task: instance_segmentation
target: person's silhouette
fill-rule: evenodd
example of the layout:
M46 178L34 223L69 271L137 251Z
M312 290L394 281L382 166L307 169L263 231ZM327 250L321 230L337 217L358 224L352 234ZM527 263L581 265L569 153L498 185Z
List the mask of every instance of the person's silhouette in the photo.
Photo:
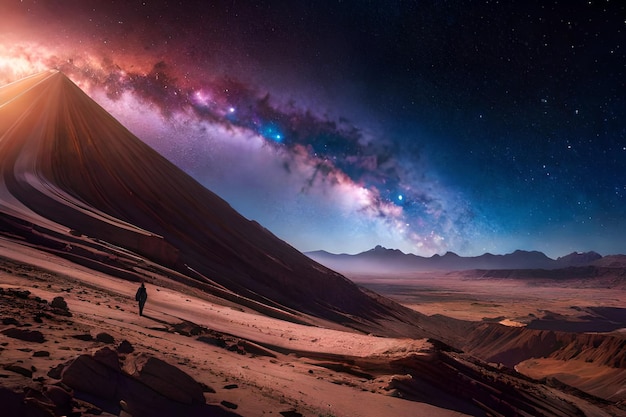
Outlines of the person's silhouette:
M147 291L143 282L140 287L138 289L136 293L135 300L139 302L139 315L142 316L144 306L147 300Z

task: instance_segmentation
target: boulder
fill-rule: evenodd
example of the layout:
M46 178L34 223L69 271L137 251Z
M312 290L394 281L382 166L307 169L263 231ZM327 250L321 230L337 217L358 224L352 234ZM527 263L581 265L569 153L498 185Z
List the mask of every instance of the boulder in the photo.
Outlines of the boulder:
M13 372L17 373L28 378L31 378L33 374L32 370L19 365L12 364L4 366L4 369Z
M128 354L134 352L134 348L130 342L126 340L122 340L122 341L117 348L118 353L123 354Z
M115 352L107 348L103 348L97 352L94 356L88 355L80 355L62 370L61 381L67 386L79 391L85 392L110 401L117 399L118 384L121 376L120 371L119 361Z
M59 296L58 296L54 298L50 304L52 308L63 310L68 310L68 306L66 301L65 301L63 297Z
M165 397L178 402L186 404L201 404L205 403L202 386L184 371L157 358L142 353L127 359L124 369L129 375Z
M39 343L44 343L45 339L43 335L40 331L34 330L30 330L15 328L10 328L2 331L2 335L3 334L9 337L25 341Z
M44 395L58 407L66 407L70 405L72 400L72 394L64 389L56 385L49 385L45 387Z
M108 344L113 344L115 341L114 337L111 335L105 332L101 332L96 335L96 340L103 343Z

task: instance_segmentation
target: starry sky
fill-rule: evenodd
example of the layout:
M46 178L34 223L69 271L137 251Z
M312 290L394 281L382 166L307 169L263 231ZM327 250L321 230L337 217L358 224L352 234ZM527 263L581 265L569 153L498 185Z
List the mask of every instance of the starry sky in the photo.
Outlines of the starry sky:
M517 249L539 250L554 258L575 251L595 250L602 254L626 253L626 4L618 0L562 1L447 0L207 1L0 0L0 85L51 67L61 70L136 135L249 218L254 219L301 251L322 249L337 253L357 253L379 245L425 256L450 251L466 256L509 253Z

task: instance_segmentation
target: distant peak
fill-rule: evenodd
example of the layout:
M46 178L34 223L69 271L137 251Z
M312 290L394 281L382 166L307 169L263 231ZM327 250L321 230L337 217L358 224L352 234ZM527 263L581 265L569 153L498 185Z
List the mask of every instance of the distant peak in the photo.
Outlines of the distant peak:
M366 252L388 253L392 252L395 253L399 253L404 254L403 252L398 249L393 249L387 248L381 245L377 245L372 249Z

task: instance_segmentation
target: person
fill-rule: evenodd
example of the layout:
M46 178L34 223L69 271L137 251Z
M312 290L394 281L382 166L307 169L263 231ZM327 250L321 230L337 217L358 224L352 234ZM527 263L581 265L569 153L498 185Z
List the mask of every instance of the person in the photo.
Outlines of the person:
M139 315L142 316L144 306L147 300L147 291L145 286L142 282L141 285L138 289L136 293L135 300L139 302Z

